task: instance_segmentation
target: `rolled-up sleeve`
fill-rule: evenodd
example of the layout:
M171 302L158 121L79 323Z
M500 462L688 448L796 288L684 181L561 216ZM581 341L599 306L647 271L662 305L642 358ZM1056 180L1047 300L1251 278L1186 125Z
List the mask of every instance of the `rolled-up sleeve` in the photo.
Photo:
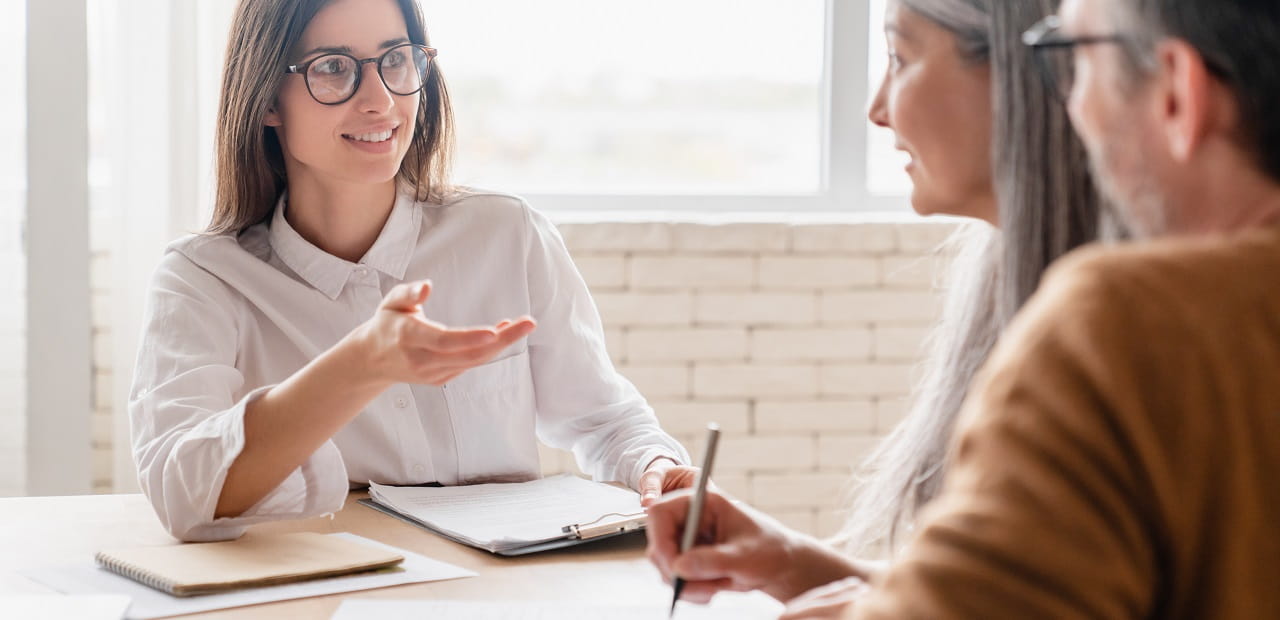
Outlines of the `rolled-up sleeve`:
M330 440L262 500L238 517L214 519L214 512L229 468L244 447L246 406L273 386L249 386L236 364L240 339L237 299L229 287L176 251L170 249L151 280L129 407L133 454L142 490L170 534L184 541L206 541L239 537L247 526L259 522L317 516L340 509L348 490L345 468L340 453Z
M635 488L646 467L657 458L666 457L684 465L690 459L681 445L661 429L652 409L632 383L618 373L607 354L600 315L555 226L544 216L526 206L527 270L531 312L539 324L528 340L536 399L538 437L548 445L573 451L579 466L597 480L617 480Z

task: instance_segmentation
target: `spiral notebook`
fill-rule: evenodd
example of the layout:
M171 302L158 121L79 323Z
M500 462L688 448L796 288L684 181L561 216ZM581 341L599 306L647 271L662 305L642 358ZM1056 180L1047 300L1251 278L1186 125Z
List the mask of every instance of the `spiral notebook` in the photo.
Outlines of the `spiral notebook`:
M223 592L240 589L284 584L388 568L401 563L404 558L400 554L347 539L308 532L275 535L246 535L238 540L100 551L94 559L103 568L169 594L182 597Z

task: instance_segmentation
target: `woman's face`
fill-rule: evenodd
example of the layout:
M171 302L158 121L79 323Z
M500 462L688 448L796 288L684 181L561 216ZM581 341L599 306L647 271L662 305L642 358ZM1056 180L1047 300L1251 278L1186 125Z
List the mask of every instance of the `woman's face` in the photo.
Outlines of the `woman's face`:
M996 224L996 208L991 163L992 102L989 64L977 63L962 57L955 35L898 2L889 2L885 26L890 56L888 70L868 112L873 123L894 131L897 148L911 155L907 171L913 182L912 206L921 215L944 214L977 217Z
M398 96L387 90L377 72L375 62L360 65L361 79L358 90L348 101L337 105L324 105L311 98L302 74L287 75L266 121L278 134L291 180L301 175L328 182L337 181L358 184L386 183L394 179L411 143L419 106L419 94ZM291 51L289 64L300 64L322 55L340 51L361 59L378 57L389 48L408 41L406 23L395 0L334 0L318 12L305 30L296 49Z

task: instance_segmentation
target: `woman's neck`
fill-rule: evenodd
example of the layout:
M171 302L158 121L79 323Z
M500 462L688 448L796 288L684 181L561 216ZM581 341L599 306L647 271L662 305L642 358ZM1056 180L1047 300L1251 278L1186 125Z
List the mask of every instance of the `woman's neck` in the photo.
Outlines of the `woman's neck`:
M374 244L388 219L396 199L396 186L394 180L379 185L358 185L311 182L289 183L285 219L304 239L327 253L351 262L358 262Z

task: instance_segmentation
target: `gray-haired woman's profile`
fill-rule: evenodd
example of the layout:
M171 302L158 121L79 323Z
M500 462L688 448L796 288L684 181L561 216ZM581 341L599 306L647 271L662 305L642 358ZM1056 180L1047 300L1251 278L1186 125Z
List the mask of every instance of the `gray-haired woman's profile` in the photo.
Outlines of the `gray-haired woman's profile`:
M1027 27L1056 10L1061 0L890 0L953 33L959 54L976 63L990 64L993 108L992 163L999 230L981 222L963 227L949 243L959 250L950 271L942 317L930 336L927 357L907 416L865 462L856 487L851 515L842 536L851 552L864 553L882 544L894 548L921 510L938 493L947 461L947 450L955 422L974 375L985 362L1001 331L1035 290L1050 263L1073 248L1114 233L1088 171L1085 151L1073 133L1066 111L1040 81L1032 56L1021 46L1019 36Z

